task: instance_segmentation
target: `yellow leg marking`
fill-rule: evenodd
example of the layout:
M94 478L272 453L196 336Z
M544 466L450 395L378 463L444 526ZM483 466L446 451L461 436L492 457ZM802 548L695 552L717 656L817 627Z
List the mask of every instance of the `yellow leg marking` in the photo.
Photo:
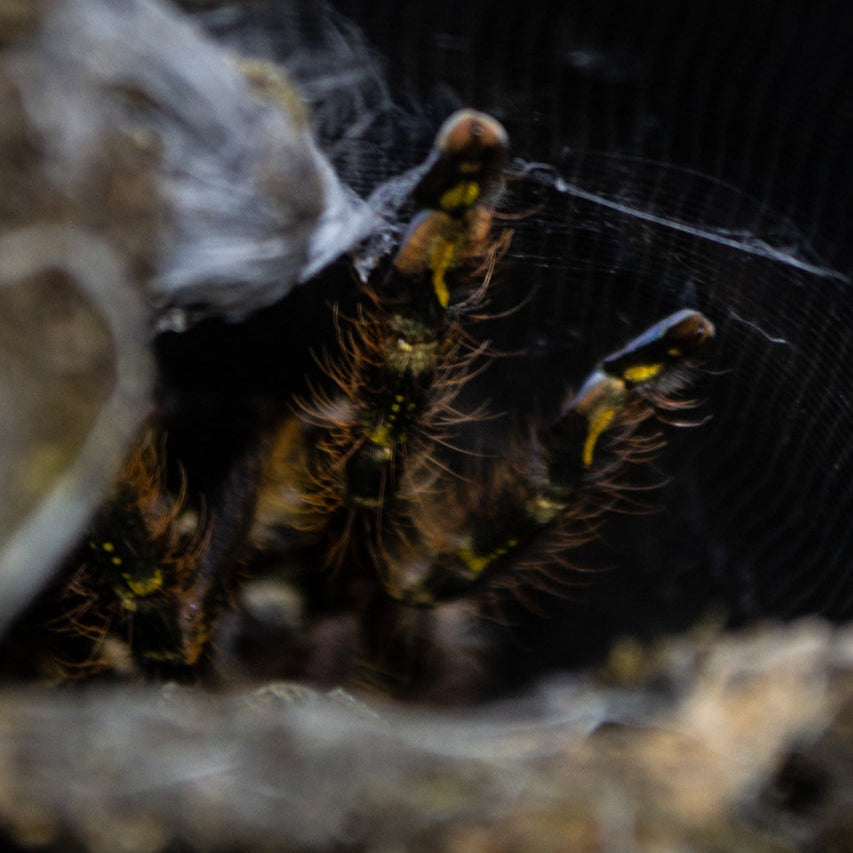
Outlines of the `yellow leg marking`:
M446 271L453 266L457 250L456 244L451 241L442 241L434 250L429 263L433 273L432 279L435 295L441 307L446 308L449 303L449 291L445 278Z
M390 423L384 422L366 434L367 439L374 445L387 450L391 445L390 430Z
M161 572L158 568L150 577L141 580L137 580L127 573L123 574L122 577L131 593L137 597L145 597L150 595L159 590L163 587L163 577Z
M121 604L124 609L130 612L135 612L137 609L137 603L133 596L120 588L117 587L113 589L121 601Z
M597 442L602 433L608 428L616 417L617 411L615 407L606 405L593 411L588 418L589 422L589 427L583 449L582 459L584 467L590 467L593 460L594 450Z
M114 551L115 547L113 543L108 541L102 543L101 547L105 552L110 553Z
M442 210L449 211L459 210L461 208L469 208L475 204L479 197L481 190L478 182L474 181L462 181L443 193L439 200L439 205Z
M475 554L472 548L468 546L461 548L457 551L457 556L474 575L478 576L492 563L499 558L507 554L510 550L518 545L518 539L510 538L504 544L483 555Z
M664 365L660 363L655 364L637 365L627 368L623 373L623 379L629 383L638 384L652 380L662 372Z
M141 580L135 579L130 573L123 573L122 578L125 586L114 585L113 590L119 598L125 610L135 612L138 606L137 599L148 597L162 589L164 584L162 572L157 568L150 577Z
M384 449L389 450L389 459L392 443L391 432L400 412L405 399L403 396L398 394L395 397L390 407L390 411L389 415L386 419L373 429L366 433L367 439L374 445ZM414 403L409 403L406 411L411 412L414 408Z

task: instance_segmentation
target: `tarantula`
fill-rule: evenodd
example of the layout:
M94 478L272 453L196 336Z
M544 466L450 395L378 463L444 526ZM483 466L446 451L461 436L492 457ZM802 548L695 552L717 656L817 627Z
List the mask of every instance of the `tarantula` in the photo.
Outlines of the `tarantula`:
M331 613L348 620L347 649L334 651L390 689L408 689L422 677L436 624L424 618L462 600L483 611L501 590L572 582L572 550L592 538L603 515L619 506L627 469L647 461L662 448L660 423L679 423L679 413L694 404L685 393L715 328L698 312L684 309L662 320L601 361L552 422L535 424L499 458L478 458L453 470L440 450L453 442L455 426L486 414L459 412L456 399L470 377L490 361L488 344L476 341L467 322L486 302L494 265L507 246L508 234L495 235L495 206L502 192L509 138L497 120L465 109L445 121L412 197L419 211L388 267L366 284L350 317L336 310L337 350L314 353L323 375L261 434L248 459L234 465L217 500L188 501L186 478L167 471L163 424L150 424L52 595L56 608L49 627L62 639L60 662L63 673L132 672L192 674L216 656L218 626L243 578L258 576L272 566L300 596L300 604L316 624ZM306 654L297 637L292 655ZM312 671L296 662L291 672Z

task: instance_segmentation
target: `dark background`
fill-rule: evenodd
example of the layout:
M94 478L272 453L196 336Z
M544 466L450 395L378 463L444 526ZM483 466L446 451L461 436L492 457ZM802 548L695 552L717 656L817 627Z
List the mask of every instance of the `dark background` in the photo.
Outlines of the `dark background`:
M657 470L669 482L652 500L656 511L613 519L589 554L577 555L601 570L595 583L563 600L547 600L548 619L520 619L520 667L573 663L625 633L650 634L686 626L715 607L734 623L764 615L788 617L815 611L836 619L853 616L849 515L853 458L850 388L851 305L850 191L853 184L853 15L845 3L576 2L507 4L366 2L249 4L201 11L200 19L217 37L246 51L283 60L313 104L317 134L344 179L362 195L423 159L439 123L458 106L472 106L494 114L509 129L514 155L503 211L527 215L510 223L516 234L495 288L495 311L533 297L510 317L479 325L476 331L507 353L467 393L471 405L484 397L508 417L467 437L478 446L498 453L511 424L549 415L598 359L659 318L681 307L698 307L717 324L718 340L709 375L702 380L704 427L675 431ZM300 384L309 347L330 338L328 299L347 299L352 279L337 269L230 335L246 337L245 361L216 371L216 394L244 394L249 367L262 357L269 365L258 385ZM301 320L283 344L273 328L296 315ZM192 373L193 359L176 358L165 344L166 363ZM275 336L283 356L271 365L265 349ZM191 341L224 333L202 328ZM573 189L559 192L557 176Z

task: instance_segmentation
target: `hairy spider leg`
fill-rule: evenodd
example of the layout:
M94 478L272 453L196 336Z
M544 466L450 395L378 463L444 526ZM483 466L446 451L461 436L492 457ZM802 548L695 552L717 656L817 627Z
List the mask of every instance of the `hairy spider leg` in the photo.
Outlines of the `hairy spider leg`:
M425 210L414 220L379 292L375 310L382 316L383 336L372 357L366 359L353 390L358 394L355 448L346 460L345 499L350 506L373 508L392 496L395 483L399 483L405 454L400 453L414 427L427 428L447 402L452 386L439 380L439 372L460 372L461 365L453 364L458 335L447 313L451 295L449 277L476 249L491 222L491 202L507 155L507 135L500 125L489 117L466 109L451 116L438 132L431 165L412 195Z
M408 604L428 606L465 595L484 582L491 582L512 568L517 575L528 569L548 577L548 561L565 562L565 553L591 537L597 517L613 503L608 497L618 490L618 474L627 464L648 461L651 451L662 447L659 437L641 434L642 424L694 405L681 395L691 382L700 356L714 335L713 323L696 311L682 310L655 324L618 351L604 358L561 412L556 421L539 430L527 451L516 455L524 461L492 479L467 515L465 530L454 535L452 547L439 550L428 571L399 596ZM619 433L608 453L602 449L604 435Z
M383 558L376 550L383 519L394 515L394 524L383 525L398 532L406 525L401 486L407 468L429 451L429 442L450 410L452 400L463 383L475 351L467 350L457 321L450 312L454 286L467 281L463 270L486 253L494 203L501 190L501 176L509 145L505 130L493 118L465 109L451 116L438 132L434 148L412 197L422 209L412 222L386 276L377 286L367 288L357 317L340 321L341 358L325 360L324 367L336 386L335 395L316 394L299 414L315 444L308 454L309 475L302 495L305 520L287 519L287 525L319 530L318 537L331 543L327 564L341 564L355 524L371 529L369 561L381 577ZM268 470L259 502L258 518L271 519L277 483L291 481L291 472ZM285 470L292 462L292 451L280 445L270 456L270 463L283 459ZM284 426L284 444L293 441L293 430Z
M208 635L198 622L186 619L186 607L208 539L201 520L185 512L183 491L173 496L165 486L162 442L150 428L138 442L122 469L113 490L92 521L80 553L72 559L73 571L62 594L63 614L52 622L52 627L62 633L88 637L92 642L80 660L57 661L70 674L82 675L127 667L131 659L142 671L168 671L171 675L198 662ZM104 644L108 636L123 644L126 660L120 662L115 645Z
M557 423L550 428L547 442L559 449L560 459L552 465L567 467L569 472L579 464L588 473L593 466L600 438L608 430L620 426L632 429L659 411L676 410L692 405L691 401L680 399L680 393L692 382L695 360L714 337L714 325L699 312L683 309L656 323L621 349L605 358L586 380L579 391L564 408Z

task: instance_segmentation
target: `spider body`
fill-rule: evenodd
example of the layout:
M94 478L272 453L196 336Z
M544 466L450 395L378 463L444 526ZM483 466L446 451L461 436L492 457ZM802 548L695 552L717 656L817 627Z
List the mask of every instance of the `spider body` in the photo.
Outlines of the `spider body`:
M467 321L484 303L495 255L507 241L491 234L509 143L504 129L491 117L465 109L451 117L439 131L432 154L411 196L420 209L387 269L365 287L351 316L336 313L337 350L316 356L323 376L259 431L249 453L238 454L216 495L193 507L187 502L181 474L171 488L161 459L162 441L148 433L129 461L60 585L60 629L90 639L82 670L111 668L103 653L105 637L120 637L139 670L194 673L205 660L216 659L215 625L245 578L270 570L298 593L305 620L316 627L330 617L355 625L346 654L392 690L415 684L436 643L431 614L464 602L475 614L502 590L572 582L572 550L593 537L603 515L619 503L625 473L633 463L647 462L663 445L658 423L693 405L684 393L715 329L697 311L683 310L661 321L603 360L550 423L535 424L500 457L453 464L442 450L453 441L455 426L482 415L458 411L455 401L471 374L488 362L488 345L475 339Z

